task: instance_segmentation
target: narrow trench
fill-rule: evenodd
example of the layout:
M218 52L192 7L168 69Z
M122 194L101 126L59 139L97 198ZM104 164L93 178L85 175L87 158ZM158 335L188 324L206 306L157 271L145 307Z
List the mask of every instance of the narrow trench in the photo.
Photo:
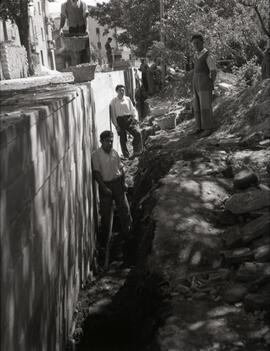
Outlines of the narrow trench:
M83 336L76 348L79 351L134 351L159 350L155 344L155 332L164 315L164 311L166 308L165 298L166 284L159 275L147 272L143 262L135 266L131 269L121 269L117 268L117 262L114 258L115 250L117 251L117 240L116 238L112 252L112 258L113 262L109 270L106 274L99 277L99 279L112 283L114 279L122 279L125 281L118 291L110 291L110 299L100 295L95 302L97 308L92 309L83 324ZM153 233L148 232L144 241L152 239ZM148 242L148 247L152 243Z
M158 351L159 347L156 340L156 333L158 328L170 313L170 307L168 289L168 285L158 273L150 273L147 268L146 261L151 249L155 227L150 215L155 205L155 201L151 190L156 189L158 181L168 170L171 165L171 160L164 163L167 167L160 168L160 158L144 175L135 181L137 185L136 190L132 195L133 239L129 244L129 251L132 264L132 269L119 269L119 245L117 236L113 238L111 253L111 261L110 270L99 277L93 284L95 288L102 279L110 283L115 279L123 279L123 285L107 296L97 296L94 302L98 307L91 310L91 304L89 313L82 326L82 335L77 338L76 351ZM139 201L148 193L149 196L142 206L138 206ZM149 172L156 176L149 178Z

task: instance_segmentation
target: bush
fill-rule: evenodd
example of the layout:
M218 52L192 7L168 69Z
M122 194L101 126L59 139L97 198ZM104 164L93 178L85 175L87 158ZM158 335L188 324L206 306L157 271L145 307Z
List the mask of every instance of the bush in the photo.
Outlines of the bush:
M248 86L251 86L257 82L261 79L261 70L260 66L258 66L256 58L252 58L252 59L248 61L240 67L233 66L233 72L236 76L237 84L239 87L244 88Z

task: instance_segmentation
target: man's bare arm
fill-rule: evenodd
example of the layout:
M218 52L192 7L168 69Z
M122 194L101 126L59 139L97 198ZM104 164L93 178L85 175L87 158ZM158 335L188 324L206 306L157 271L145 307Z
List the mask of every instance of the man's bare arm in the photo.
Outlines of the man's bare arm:
M102 191L105 195L111 196L112 194L111 190L106 186L101 175L99 171L93 170L93 175L95 180L96 180L100 187Z

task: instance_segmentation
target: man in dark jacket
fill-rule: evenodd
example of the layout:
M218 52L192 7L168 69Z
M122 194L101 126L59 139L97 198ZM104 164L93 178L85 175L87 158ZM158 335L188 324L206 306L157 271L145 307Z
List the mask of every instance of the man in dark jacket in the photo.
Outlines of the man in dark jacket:
M197 125L197 129L194 134L198 134L201 133L201 137L205 137L209 136L212 132L214 127L214 123L212 107L212 92L214 88L214 84L216 77L217 70L215 62L209 51L204 47L204 40L202 34L193 34L191 41L196 51L196 54L194 60L193 85L194 97L194 113Z
M110 45L112 41L112 39L113 38L109 37L106 42L105 45L106 52L108 64L111 69L112 67L113 61L112 50L111 45Z

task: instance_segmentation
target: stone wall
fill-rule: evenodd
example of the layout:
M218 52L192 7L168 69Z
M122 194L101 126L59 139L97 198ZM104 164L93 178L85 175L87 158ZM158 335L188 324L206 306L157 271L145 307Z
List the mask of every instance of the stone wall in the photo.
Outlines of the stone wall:
M0 58L4 79L11 79L27 77L28 73L28 65L26 49L22 46L15 44L11 41L9 42L4 42L0 44Z
M12 351L53 351L62 350L71 327L72 317L80 286L91 271L95 247L95 193L92 186L91 151L96 144L96 135L91 87L88 83L80 86L68 85L46 88L16 94L7 93L1 94L0 137L1 187L0 208L1 243L1 350Z

